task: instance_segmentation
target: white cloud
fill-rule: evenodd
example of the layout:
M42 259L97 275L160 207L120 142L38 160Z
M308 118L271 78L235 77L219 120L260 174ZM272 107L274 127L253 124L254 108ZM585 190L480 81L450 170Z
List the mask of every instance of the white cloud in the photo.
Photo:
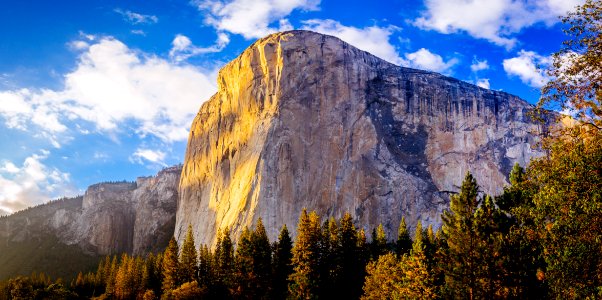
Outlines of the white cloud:
M459 0L425 0L426 9L418 19L414 20L414 24L420 28L432 30L447 34L451 33L464 32L476 38L485 39L493 43L511 49L518 41L512 36L525 28L537 23L543 23L549 26L560 21L558 16L563 15L577 5L582 4L585 0Z
M143 149L137 149L130 159L130 161L135 162L140 164L144 164L144 160L145 160L152 163L161 165L165 166L164 160L166 155L165 153L159 150Z
M490 89L490 83L488 78L480 78L482 79L477 79L476 84L478 86L486 89Z
M215 28L220 32L228 32L242 35L245 39L259 38L277 31L293 29L286 17L295 9L306 10L317 10L320 2L319 0L227 0L223 1L219 0L199 0L194 2L200 11L206 14L205 22ZM275 28L270 25L276 21L281 27Z
M60 90L52 90L44 89L37 91L27 89L0 91L0 114L3 118L7 127L26 130L33 125L37 126L37 130L56 140L56 134L69 130L65 122L87 121L95 125L97 131L112 134L119 128L121 123L126 122L141 136L151 134L165 141L181 141L187 139L189 126L203 101L209 98L217 89L215 83L216 71L209 72L190 65L174 64L166 60L131 49L118 40L108 37L96 41L80 54L75 70L64 76L64 88Z
M5 162L3 167L1 169L0 167L0 172L5 172L10 174L14 174L19 172L19 168L18 168L11 162Z
M116 13L121 14L125 21L135 25L138 24L150 24L157 23L159 18L153 15L146 15L138 13L133 12L128 10L125 11L118 8L114 10Z
M441 56L430 52L428 49L422 48L415 52L405 54L405 59L409 67L432 71L441 73L446 74L451 74L451 68L458 63L458 59L453 58L445 62Z
M534 52L522 50L517 54L520 56L503 60L503 66L506 73L511 76L518 76L522 82L536 88L541 88L549 79L541 68L550 64L552 60L548 57L542 56Z
M49 152L45 150L41 150L39 154L33 154L25 159L22 166L18 167L11 162L5 162L4 167L0 169L0 211L4 211L9 213L46 202L49 200L63 196L73 196L78 192L70 185L70 175L55 168L49 168L41 162L48 157Z
M470 67L473 72L476 72L489 69L489 66L487 60L480 61L475 58L474 60L473 58L473 62Z
M137 35L146 36L146 32L143 30L135 29L137 30L131 30L130 32L133 34Z
M178 62L186 59L192 56L208 53L220 52L228 44L230 40L228 35L224 33L218 33L218 37L216 41L215 45L207 47L200 47L193 45L190 39L184 35L178 34L172 42L172 48L169 54L170 58Z
M324 20L313 19L304 21L302 29L315 31L324 34L335 36L348 43L354 46L395 64L402 65L406 63L400 56L395 47L389 42L390 36L396 31L400 29L393 26L383 27L373 26L361 28L346 26L336 21L328 19Z

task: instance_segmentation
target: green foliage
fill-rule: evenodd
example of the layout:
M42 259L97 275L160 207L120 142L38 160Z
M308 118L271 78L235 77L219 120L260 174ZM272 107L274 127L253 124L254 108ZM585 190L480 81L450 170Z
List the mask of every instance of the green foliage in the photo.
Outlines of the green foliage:
M320 225L320 217L314 212L309 213L304 209L301 214L297 229L297 236L293 250L292 262L294 271L289 278L290 282L289 289L290 297L294 299L312 299L317 298L320 278L319 266L320 258L320 252L322 239Z
M548 282L553 296L560 298L577 298L594 297L602 287L602 221L602 133L597 132L584 135L575 135L554 140L548 146L551 155L532 162L527 171L527 176L533 201L529 211L533 218L533 227L543 249L543 257L547 266L540 276Z
M190 282L196 280L197 276L197 270L198 266L197 253L191 224L189 225L187 230L186 237L182 245L179 261L180 270L179 279L183 282Z
M74 245L69 246L62 243L55 237L51 235L43 235L38 238L32 239L27 239L21 242L0 243L0 280L2 280L19 275L26 275L35 272L43 272L53 277L62 277L69 281L73 279L80 270L85 272L93 270L100 260L101 256L92 256L85 253L78 246Z
M405 217L402 217L399 227L396 245L396 252L399 257L400 257L404 254L409 253L412 248L412 240L411 240L409 231L405 220Z
M586 0L584 4L577 7L575 11L571 12L563 19L563 23L569 27L564 30L569 39L564 42L560 51L554 54L552 66L546 71L552 79L542 88L542 97L539 104L540 107L546 106L571 111L579 121L591 125L598 130L602 129L602 88L600 84L602 80L602 24L602 2L597 0Z
M168 246L163 255L162 270L162 291L170 291L174 289L178 286L179 281L178 276L179 272L178 249L178 245L173 237L170 241Z
M372 259L375 260L381 255L387 254L387 243L386 234L383 225L379 223L379 226L372 231L372 240L370 244Z
M292 260L292 241L286 225L282 226L277 243L274 244L273 259L273 269L272 292L272 299L286 299L288 292L288 277L293 273Z

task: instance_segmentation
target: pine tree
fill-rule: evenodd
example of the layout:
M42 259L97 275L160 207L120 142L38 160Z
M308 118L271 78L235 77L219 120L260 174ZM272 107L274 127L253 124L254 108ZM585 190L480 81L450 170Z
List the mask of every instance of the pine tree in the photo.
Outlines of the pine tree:
M337 255L339 259L340 269L339 279L336 283L335 288L339 296L345 299L357 299L361 294L361 287L363 282L364 276L365 265L362 261L357 259L361 256L361 252L358 246L358 233L355 227L350 213L346 212L340 222L339 238L340 246Z
M245 299L247 298L251 299L255 297L255 289L256 275L253 269L253 247L251 239L251 231L246 227L241 234L238 241L235 258L235 277L233 291L235 298Z
M506 270L502 267L504 258L502 256L504 238L499 228L499 223L501 223L501 214L495 205L492 198L486 195L475 214L475 230L477 242L477 250L476 255L481 263L476 267L479 286L477 297L491 299L498 295L505 297L509 297L506 290L502 285L502 279L507 276Z
M480 263L477 253L477 241L474 226L474 213L478 205L478 186L476 181L472 175L468 172L465 177L459 194L451 196L450 209L444 212L442 216L443 226L443 230L447 244L445 256L446 268L446 280L447 290L450 291L460 298L465 298L474 299L477 286L477 276L475 270Z
M319 290L318 295L321 298L333 298L338 291L336 287L341 273L339 257L340 246L339 233L339 226L333 216L329 219L324 221L322 228L322 233L320 246L319 275L320 280L318 283Z
M379 257L377 256L383 255L387 253L387 241L386 236L383 225L379 224L377 228L373 230L372 235L372 240L370 245L372 254L372 259L375 260Z
M399 294L408 299L433 299L437 298L433 275L427 264L427 258L425 254L425 242L429 239L425 239L423 234L421 221L418 221L416 228L414 242L413 242L411 254L402 256L401 261L401 267L403 274L403 279L399 287Z
M107 273L107 278L106 289L105 293L109 295L113 295L115 291L115 284L118 267L117 261L117 257L113 256L111 261L110 268Z
M164 293L172 290L176 288L179 284L178 273L179 275L178 247L177 243L173 237L172 237L163 255L162 275L162 289Z
M409 253L412 248L412 240L411 240L409 231L405 220L405 217L402 217L399 227L397 240L396 245L396 252L398 256L399 257L400 257L404 254Z
M503 266L506 271L503 281L503 285L508 290L511 297L526 299L534 299L546 294L546 282L537 279L537 271L545 269L541 244L538 236L534 234L537 230L533 214L535 206L532 200L533 189L527 180L527 176L524 169L517 162L509 175L511 185L504 188L503 194L494 199L501 212L501 218L505 221L499 226L504 235L502 253L504 261Z
M217 244L214 257L215 262L214 263L215 284L213 290L218 298L229 298L232 292L232 289L234 285L234 273L235 269L234 250L233 244L230 236L230 232L229 228L224 228L222 232L218 233Z
M294 273L290 277L289 293L292 299L312 299L317 298L320 279L319 274L320 247L321 238L320 219L316 213L312 212L308 215L304 208L300 217L297 229L297 236L293 250L293 254L292 261Z
M212 254L207 245L202 245L199 251L199 264L198 281L200 285L206 287L211 288L214 283L215 276L213 271L214 269L214 259Z
M254 287L256 296L255 299L266 299L269 295L272 259L271 254L271 245L261 218L259 218L255 227L255 229L252 233L251 237L253 266L253 273L256 275Z
M274 247L274 253L272 289L272 299L286 299L288 294L288 277L293 273L292 260L292 241L286 225L283 226L280 232L278 240Z
M189 225L184 242L183 242L179 260L179 269L180 271L179 280L184 283L187 282L195 281L197 277L198 260L197 259L195 244L191 225Z

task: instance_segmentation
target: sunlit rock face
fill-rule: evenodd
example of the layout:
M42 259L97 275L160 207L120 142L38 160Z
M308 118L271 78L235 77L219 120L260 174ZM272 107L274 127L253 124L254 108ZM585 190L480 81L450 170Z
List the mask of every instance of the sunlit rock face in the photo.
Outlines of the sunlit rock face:
M251 226L261 216L271 239L275 239L282 224L295 228L301 209L315 210L323 216L341 217L345 212L351 212L357 225L369 230L382 222L390 239L394 238L402 215L411 225L418 221L439 226L441 213L448 205L448 191L457 191L465 173L471 170L485 193L499 193L507 182L507 175L515 162L525 165L530 159L543 154L533 147L540 129L526 114L531 105L515 96L483 88L435 73L400 67L389 63L333 37L305 31L293 31L271 35L256 42L221 70L218 77L219 91L201 107L192 125L181 180L175 235L181 243L189 223L193 226L197 243L214 244L217 229L229 227L236 239L245 226Z

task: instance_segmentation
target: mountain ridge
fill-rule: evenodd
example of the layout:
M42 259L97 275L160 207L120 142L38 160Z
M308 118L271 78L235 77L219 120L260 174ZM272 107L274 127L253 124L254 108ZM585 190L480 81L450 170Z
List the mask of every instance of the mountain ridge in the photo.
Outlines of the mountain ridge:
M436 73L397 66L358 49L334 37L306 31L290 31L271 35L255 42L239 56L221 69L218 78L218 92L202 105L192 125L182 174L175 235L181 243L189 223L195 230L195 238L199 243L214 244L216 229L228 227L236 238L244 228L253 224L261 217L271 238L275 237L282 223L293 229L302 208L317 211L327 217L341 217L346 210L352 213L356 223L368 231L381 222L391 239L403 215L411 225L420 221L438 226L440 213L447 207L448 197L440 192L454 190L467 170L473 172L487 193L497 194L507 182L508 173L515 162L525 165L531 158L543 155L535 146L542 127L526 116L532 106L521 99L508 93L484 89L462 81Z

